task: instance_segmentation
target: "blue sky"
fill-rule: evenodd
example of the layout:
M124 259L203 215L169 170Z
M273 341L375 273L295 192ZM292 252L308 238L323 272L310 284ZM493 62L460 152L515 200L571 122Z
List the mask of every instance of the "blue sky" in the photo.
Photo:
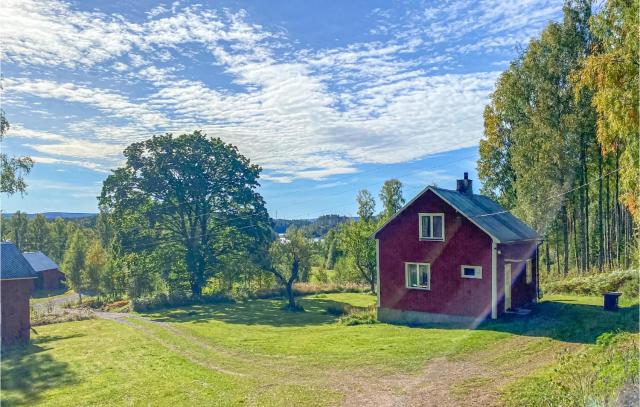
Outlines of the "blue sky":
M482 112L498 76L518 51L550 21L560 19L562 2L538 0L500 1L495 0L410 2L343 1L220 1L204 3L135 1L79 2L3 0L0 26L3 85L2 106L12 127L1 148L10 155L30 154L35 160L27 196L2 197L2 210L90 212L95 212L102 180L123 161L122 150L129 144L163 132L183 133L198 129L238 146L241 152L263 167L262 191L272 216L295 218L316 217L325 213L356 214L355 195L363 187L377 194L384 179L396 177L404 183L406 200L429 183L450 188L465 170L476 180L477 145L482 135Z

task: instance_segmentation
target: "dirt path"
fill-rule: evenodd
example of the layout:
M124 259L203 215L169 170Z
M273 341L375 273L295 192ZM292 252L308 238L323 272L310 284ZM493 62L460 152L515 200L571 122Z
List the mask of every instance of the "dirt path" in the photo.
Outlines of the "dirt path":
M577 349L580 345L554 341L550 341L546 346L536 347L537 342L548 340L543 338L522 336L517 336L495 343L491 348L459 358L442 357L429 360L420 374L404 374L371 377L364 381L351 392L346 393L345 406L437 406L441 407L474 406L499 406L500 388L511 382L527 375L539 368L553 362L558 352L567 348ZM537 350L519 354L517 358L512 356L521 349L537 348Z
M33 307L39 310L44 310L50 307L54 309L63 309L65 304L78 301L79 297L77 293L73 292L67 294L53 297L47 300L40 301L33 303Z
M501 341L482 351L456 358L441 357L428 361L421 372L410 374L381 374L375 370L361 371L351 371L328 369L310 373L308 366L302 366L288 360L268 355L252 355L248 357L240 352L230 350L191 333L170 323L155 321L135 314L108 312L96 312L97 317L121 323L133 328L195 364L225 374L259 380L266 388L284 383L293 383L315 387L319 385L346 394L342 405L363 407L420 406L490 406L499 405L499 390L508 383L526 375L538 368L552 362L560 348L580 346L536 337L516 336ZM549 341L543 346L537 346L539 341Z

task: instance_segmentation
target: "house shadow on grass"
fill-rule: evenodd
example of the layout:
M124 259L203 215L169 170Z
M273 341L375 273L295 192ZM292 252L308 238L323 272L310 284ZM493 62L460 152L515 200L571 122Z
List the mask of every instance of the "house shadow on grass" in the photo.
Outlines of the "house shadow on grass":
M46 344L51 342L75 337L81 335L72 335L68 336L43 336L37 337L28 345L11 347L2 351L1 373L2 377L1 387L2 393L1 402L2 406L25 405L30 405L40 400L44 391L61 386L77 383L77 377L69 368L67 363L55 360L50 354L46 353Z
M589 344L595 343L597 338L604 333L616 331L638 333L640 329L638 304L622 308L615 312L605 311L602 306L583 304L562 300L564 301L545 301L533 306L531 315L523 317L509 316L496 321L487 321L481 324L477 329L507 332L519 335L542 337L547 337L566 342Z
M621 307L617 312L605 311L602 306L579 303L571 299L564 299L560 301L545 301L532 305L532 312L526 316L502 316L497 320L486 319L474 327L452 324L432 324L415 326L426 329L432 328L445 329L474 329L478 331L486 331L503 332L521 336L544 337L571 343L594 344L599 336L608 332L627 332L636 333L640 332L639 313L638 304L627 307Z
M217 304L202 304L166 310L148 315L153 321L177 323L184 322L206 323L212 321L219 321L232 324L251 325L267 325L279 327L288 327L330 324L335 323L338 317L327 312L330 307L337 308L345 306L345 303L325 299L311 298L298 298L296 302L304 308L304 312L295 312L284 310L285 299L253 300L239 303Z

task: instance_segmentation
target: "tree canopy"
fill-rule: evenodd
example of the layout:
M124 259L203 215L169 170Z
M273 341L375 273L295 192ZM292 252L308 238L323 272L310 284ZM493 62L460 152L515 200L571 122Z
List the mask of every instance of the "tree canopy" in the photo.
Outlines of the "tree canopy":
M238 152L237 148L217 138L210 138L198 131L178 136L170 134L155 136L148 140L130 145L124 152L126 163L106 179L99 202L103 213L111 218L122 252L142 251L164 245L173 247L183 258L191 291L194 296L200 296L204 285L213 274L220 257L241 247L264 244L269 236L268 217L262 197L256 192L261 169Z

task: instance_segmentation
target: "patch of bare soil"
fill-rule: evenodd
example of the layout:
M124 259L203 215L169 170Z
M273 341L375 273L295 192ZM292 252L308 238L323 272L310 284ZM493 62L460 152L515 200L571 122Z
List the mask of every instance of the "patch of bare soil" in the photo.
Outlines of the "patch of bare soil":
M555 341L551 341L533 351L527 352L524 356L517 351L546 339L531 337L514 337L499 342L490 349L453 359L445 357L430 360L420 374L376 376L351 376L351 381L343 377L343 388L347 395L344 401L344 406L438 406L442 407L455 406L500 406L499 390L510 382L527 375L539 368L552 362L562 348L579 346ZM512 352L511 359L505 352Z

